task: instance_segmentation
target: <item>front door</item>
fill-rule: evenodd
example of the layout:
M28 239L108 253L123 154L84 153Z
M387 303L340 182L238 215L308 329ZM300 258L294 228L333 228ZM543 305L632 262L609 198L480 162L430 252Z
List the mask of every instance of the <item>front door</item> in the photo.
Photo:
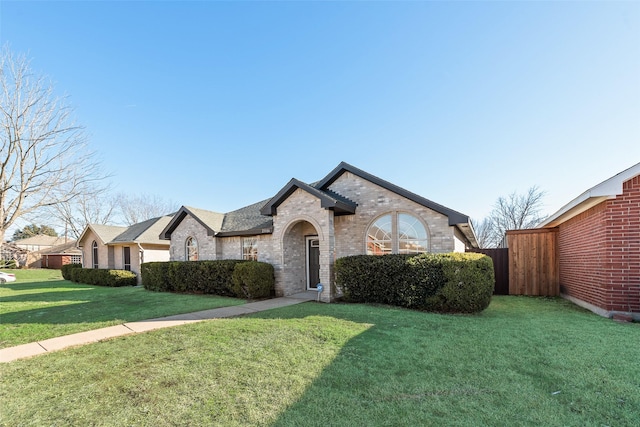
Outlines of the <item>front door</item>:
M320 262L319 258L320 252L320 247L318 238L314 236L306 238L306 244L307 260L306 264L307 270L307 290L316 290L318 282L320 284Z

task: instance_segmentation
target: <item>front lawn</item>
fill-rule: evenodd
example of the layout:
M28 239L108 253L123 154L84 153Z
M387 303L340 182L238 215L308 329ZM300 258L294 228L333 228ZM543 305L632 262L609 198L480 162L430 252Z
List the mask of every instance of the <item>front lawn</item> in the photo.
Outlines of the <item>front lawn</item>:
M215 320L123 337L2 365L0 425L188 426L197 425L236 426L408 426L427 425L488 426L506 425L523 426L637 426L640 406L639 324L621 324L593 315L557 298L495 297L490 307L478 316L442 315L375 306L307 303L238 318Z
M141 320L214 308L241 304L246 302L238 299L209 296L183 295L148 291L140 287L127 287L115 288L83 285L63 280L59 270L11 270L16 273L17 281L0 286L0 348L3 348L78 332L90 330L137 320Z

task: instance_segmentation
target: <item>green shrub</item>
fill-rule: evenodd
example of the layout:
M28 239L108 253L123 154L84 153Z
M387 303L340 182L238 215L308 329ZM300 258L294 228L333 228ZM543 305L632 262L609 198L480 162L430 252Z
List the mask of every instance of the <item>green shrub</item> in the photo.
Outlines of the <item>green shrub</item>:
M431 310L445 312L468 313L480 312L489 306L494 289L495 282L493 264L492 259L485 255L472 253L454 253L441 255L443 261L442 268L446 281L444 286L438 290L434 296L428 299L428 305Z
M236 265L232 275L233 283L232 289L236 296L248 299L265 298L270 297L275 288L274 269L272 265L267 263L255 261L250 261Z
M128 286L135 286L137 283L136 274L129 271L123 270L97 269L81 268L69 268L67 272L70 280L77 283L81 283L90 285L115 287Z
M0 268L5 269L17 269L18 267L16 260L12 259L10 260L0 260Z
M168 276L169 262L149 262L145 263L142 263L140 267L141 273L142 283L145 289L152 291L163 291L168 292L173 290L169 281L168 280Z
M449 254L394 255L374 256L364 255L341 258L336 261L336 285L342 289L344 300L350 302L378 303L429 311L470 313L484 310L488 305L493 292L494 280L493 265L490 258L480 254L453 253Z
M242 260L221 260L209 261L179 261L143 263L141 269L142 285L149 290L170 292L211 294L223 296L237 296L231 288L233 271L236 265L246 262Z
M72 280L71 277L71 270L74 269L82 268L82 264L76 263L72 264L68 264L64 265L61 267L61 271L62 275L65 280Z

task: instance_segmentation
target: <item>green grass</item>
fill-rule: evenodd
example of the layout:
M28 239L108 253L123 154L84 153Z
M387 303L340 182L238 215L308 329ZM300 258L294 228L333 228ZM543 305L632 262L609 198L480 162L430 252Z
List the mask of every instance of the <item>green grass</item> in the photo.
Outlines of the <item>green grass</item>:
M0 425L137 426L407 426L430 425L465 426L637 426L640 412L640 365L638 355L640 324L619 324L584 311L559 299L512 297L495 297L490 307L478 316L437 315L375 306L307 303L238 318L210 321L124 337L2 365Z
M59 270L43 270L14 270L17 281L0 286L0 348L4 348L54 337L120 324L124 322L147 319L226 306L243 304L243 300L211 296L182 295L147 291L140 287L127 287L115 288L83 285L63 280Z

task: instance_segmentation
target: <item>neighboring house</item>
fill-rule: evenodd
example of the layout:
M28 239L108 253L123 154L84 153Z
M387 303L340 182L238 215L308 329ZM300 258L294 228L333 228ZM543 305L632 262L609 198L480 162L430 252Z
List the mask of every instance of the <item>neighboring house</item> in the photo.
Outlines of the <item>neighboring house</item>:
M557 232L555 253L558 261L560 292L563 296L577 304L603 316L610 317L619 316L632 317L640 321L640 162L626 170L584 192L541 223L539 227Z
M77 246L76 240L72 240L67 243L40 251L41 259L40 263L41 268L60 269L63 265L72 264L82 264L82 251Z
M12 243L21 248L33 252L40 251L64 244L68 242L68 239L64 237L58 237L40 234L34 236L18 240L13 241Z
M327 303L340 295L333 285L335 259L349 255L402 253L443 252L464 252L466 248L477 247L476 239L468 216L433 202L343 162L319 182L309 184L293 179L270 199L224 214L183 206L162 231L160 237L170 241L170 260L195 260L242 259L263 261L274 265L276 281L276 295L283 296L316 289L318 284L323 284L321 299Z
M145 262L160 261L169 261L169 243L158 238L160 233L170 221L171 216L163 216L138 223L128 227L90 224L85 229L78 240L78 247L82 250L84 268L119 269L132 271L138 275L138 280L140 283L140 265Z
M15 261L15 265L19 267L23 267L27 265L30 252L23 248L21 248L10 242L6 243L0 243L0 267L4 268L4 266L9 264Z

